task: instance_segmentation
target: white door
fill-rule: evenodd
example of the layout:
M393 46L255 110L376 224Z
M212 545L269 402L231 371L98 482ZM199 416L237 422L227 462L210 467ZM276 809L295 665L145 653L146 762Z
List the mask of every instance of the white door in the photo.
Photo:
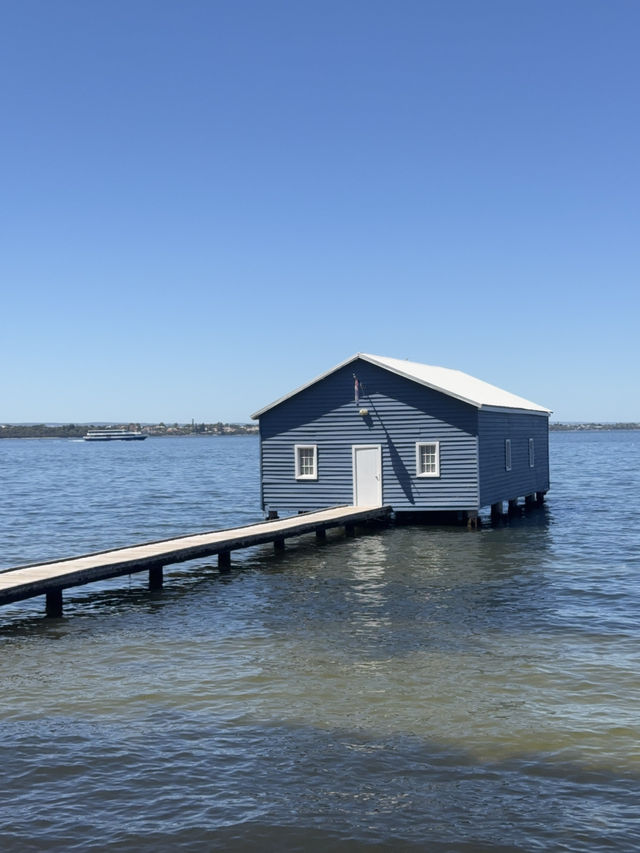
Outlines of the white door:
M352 449L353 467L353 492L354 506L382 506L382 482L381 445L354 445Z

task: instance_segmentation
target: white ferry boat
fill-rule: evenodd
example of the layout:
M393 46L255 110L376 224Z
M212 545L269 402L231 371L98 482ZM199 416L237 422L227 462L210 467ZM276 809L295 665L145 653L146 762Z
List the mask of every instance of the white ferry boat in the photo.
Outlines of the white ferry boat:
M135 440L144 440L147 436L141 432L124 429L98 429L94 430L89 430L83 439L87 441L103 441L124 440L128 441Z

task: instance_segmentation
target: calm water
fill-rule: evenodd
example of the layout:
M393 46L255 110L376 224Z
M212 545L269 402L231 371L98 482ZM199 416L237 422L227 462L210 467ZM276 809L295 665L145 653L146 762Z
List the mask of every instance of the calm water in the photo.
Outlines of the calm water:
M204 561L168 569L164 592L148 593L143 574L66 592L64 620L45 620L41 598L0 610L2 707L0 833L2 850L364 851L631 851L640 849L640 558L637 501L640 490L640 432L552 434L552 487L546 509L500 527L471 532L460 528L394 527L349 540L333 535L325 546L304 540L276 556L268 546L234 558L235 571L224 577ZM176 439L97 445L66 441L0 440L0 565L8 566L258 519L257 440L246 438Z

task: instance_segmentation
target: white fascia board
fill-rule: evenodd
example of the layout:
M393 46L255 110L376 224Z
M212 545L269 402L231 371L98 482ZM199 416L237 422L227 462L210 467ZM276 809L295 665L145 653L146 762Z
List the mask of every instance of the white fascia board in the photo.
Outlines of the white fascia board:
M483 405L478 407L483 411L498 413L511 414L511 413L537 415L545 417L549 417L553 410L543 409L529 409L513 407Z
M277 406L296 395L307 388L315 384L345 366L359 358L361 354L355 354L337 365L292 391L274 401L251 415L251 419L257 420L262 415L271 409Z

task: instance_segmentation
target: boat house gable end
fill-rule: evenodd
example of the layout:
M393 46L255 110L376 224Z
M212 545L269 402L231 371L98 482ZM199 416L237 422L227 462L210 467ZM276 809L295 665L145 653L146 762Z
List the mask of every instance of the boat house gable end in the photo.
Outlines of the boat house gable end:
M483 506L546 492L549 486L548 453L548 409L460 371L362 353L358 353L253 414L260 422L260 476L263 508L268 513L298 513L336 505L389 505L397 512L449 512L474 514Z
M296 388L252 414L251 419L258 420L265 414L347 366L361 361L369 363L430 389L436 391L480 409L491 411L516 411L536 413L548 416L551 412L546 408L458 370L364 353L357 353L336 366Z

